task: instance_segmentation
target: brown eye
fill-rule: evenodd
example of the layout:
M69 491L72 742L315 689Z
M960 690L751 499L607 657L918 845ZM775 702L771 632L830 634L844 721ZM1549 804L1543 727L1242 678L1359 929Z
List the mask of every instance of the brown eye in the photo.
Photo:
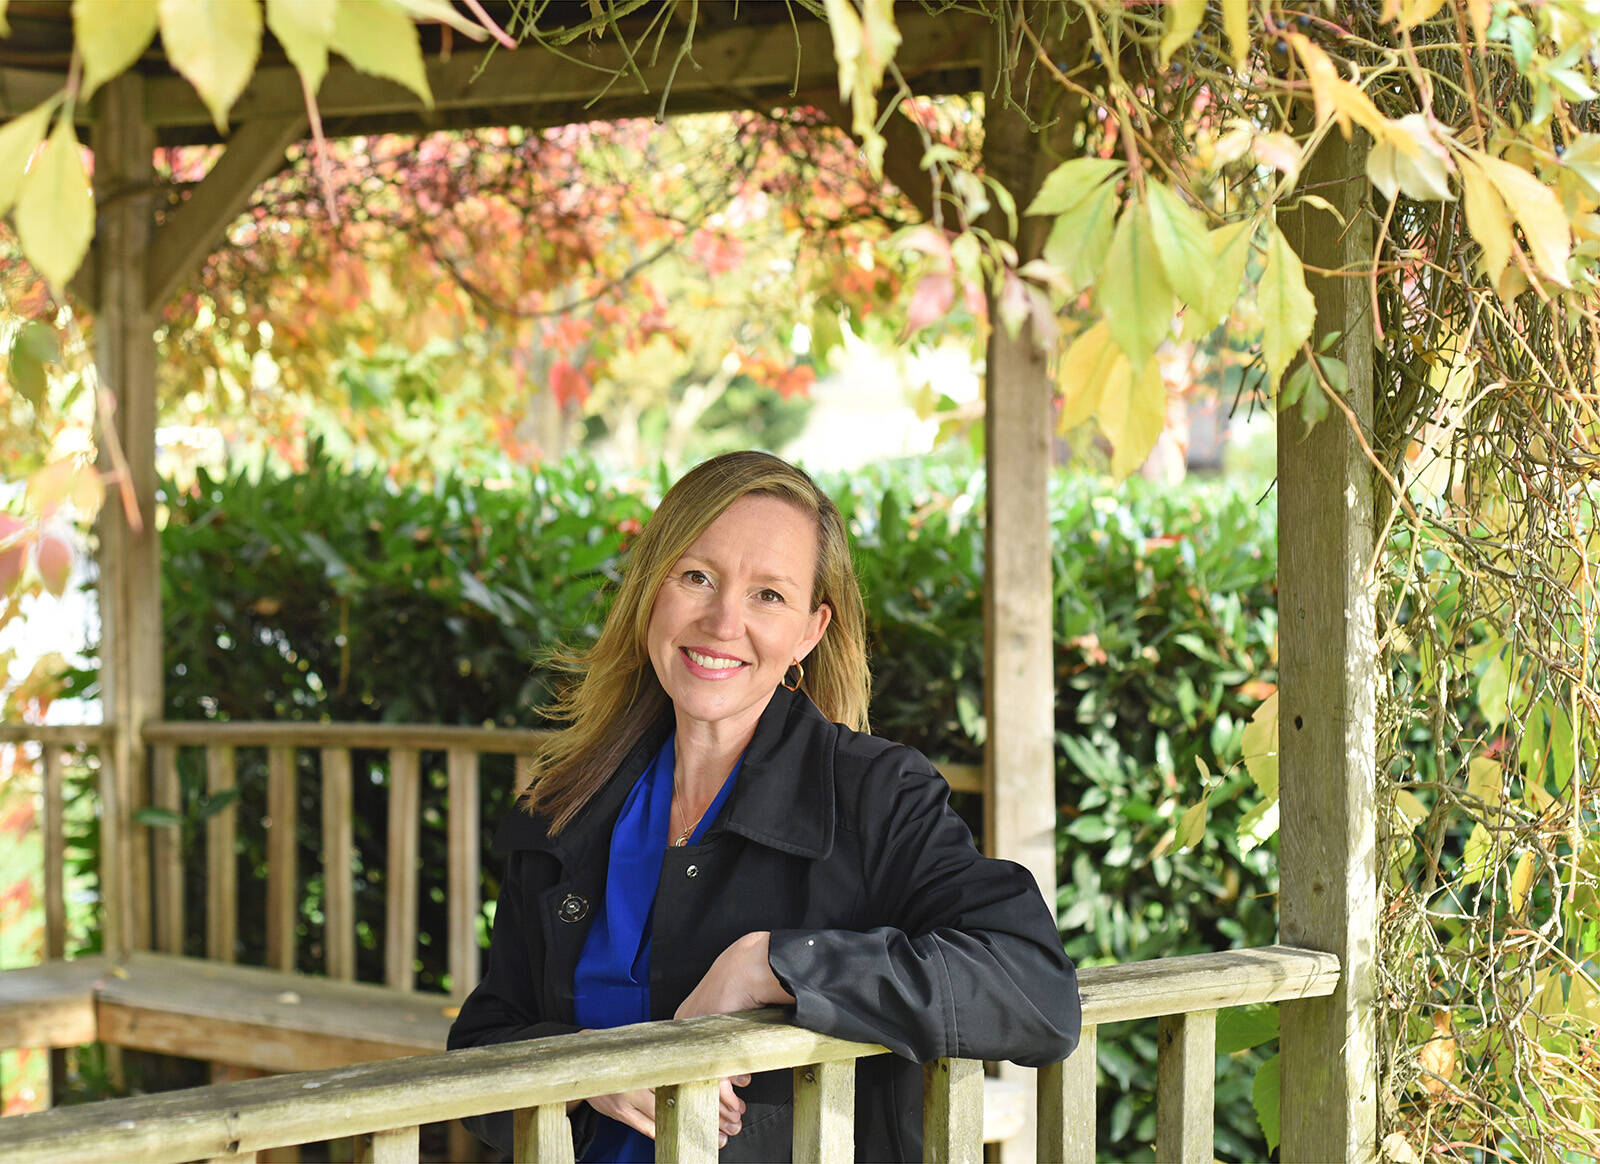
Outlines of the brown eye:
M769 588L763 590L758 593L758 597L763 604L780 604L784 602L783 596L776 591Z

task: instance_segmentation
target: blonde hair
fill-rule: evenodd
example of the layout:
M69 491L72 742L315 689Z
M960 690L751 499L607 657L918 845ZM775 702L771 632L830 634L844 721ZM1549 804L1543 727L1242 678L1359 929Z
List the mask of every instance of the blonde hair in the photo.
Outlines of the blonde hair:
M678 559L735 500L753 494L777 497L812 517L817 527L817 559L810 608L829 605L832 619L806 661L802 688L826 717L860 731L868 730L869 674L866 655L864 610L850 555L845 523L836 505L803 470L768 453L741 451L720 455L690 470L669 490L629 550L623 580L596 643L581 653L557 648L549 661L573 678L548 714L568 725L549 737L539 752L537 772L521 800L525 810L549 819L551 834L560 833L599 789L669 703L649 659L647 634L656 596Z

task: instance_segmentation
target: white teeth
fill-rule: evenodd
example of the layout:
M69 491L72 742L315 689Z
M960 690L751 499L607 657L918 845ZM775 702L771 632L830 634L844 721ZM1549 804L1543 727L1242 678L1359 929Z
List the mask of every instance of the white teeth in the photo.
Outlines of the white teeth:
M694 663L703 668L714 670L723 670L730 669L743 665L739 660L728 658L708 656L686 648L686 653Z

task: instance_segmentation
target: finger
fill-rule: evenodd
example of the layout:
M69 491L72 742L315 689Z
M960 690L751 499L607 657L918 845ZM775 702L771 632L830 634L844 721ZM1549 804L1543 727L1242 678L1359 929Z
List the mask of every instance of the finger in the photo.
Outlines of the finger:
M751 1080L751 1075L746 1074L733 1076L730 1081L733 1085L739 1087L748 1086Z

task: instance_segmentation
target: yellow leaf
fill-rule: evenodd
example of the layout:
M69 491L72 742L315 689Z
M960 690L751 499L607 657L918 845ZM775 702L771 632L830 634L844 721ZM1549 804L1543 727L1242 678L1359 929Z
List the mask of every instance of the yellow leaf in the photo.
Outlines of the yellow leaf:
M0 36L10 36L10 30L5 18L5 14L8 0L0 0Z
M1513 244L1510 216L1497 189L1477 161L1477 155L1468 152L1460 169L1466 222L1470 233L1483 250L1484 275L1491 284L1495 283L1510 261Z
M1385 1157L1392 1164L1423 1164L1422 1159L1407 1141L1403 1132L1396 1131L1388 1134L1382 1142L1381 1147Z
M1112 335L1137 373L1164 339L1170 335L1173 312L1173 298L1149 222L1148 205L1130 205L1118 221L1095 292L1099 312L1108 322Z
M1352 122L1365 128L1376 138L1381 138L1387 122L1363 91L1341 76L1333 62L1322 49L1300 33L1290 33L1287 38L1300 58L1312 89L1318 126L1333 118L1345 137L1350 138Z
M1286 367L1312 333L1316 312L1315 302L1305 283L1303 266L1277 224L1273 222L1268 229L1266 262L1256 291L1263 324L1263 352L1269 379L1275 389Z
M24 254L58 295L82 262L93 233L95 216L94 196L71 120L64 116L60 119L28 173L16 205L14 221Z
M1426 1073L1421 1080L1424 1090L1435 1095L1444 1091L1456 1072L1456 1039L1451 1030L1451 1020L1449 1010L1436 1012L1433 1018L1433 1034L1418 1053L1418 1064Z
M1206 7L1206 0L1168 0L1163 17L1164 31L1159 46L1159 60L1162 68L1166 67L1175 51L1190 40L1201 23Z
M1278 797L1278 695L1276 690L1258 706L1244 730L1241 742L1244 761L1251 777L1264 796L1270 800Z
M29 508L47 520L70 495L78 462L76 458L68 457L51 462L29 476L26 491Z
M164 48L170 63L195 86L220 131L226 133L228 112L254 72L260 49L263 13L257 0L160 0L159 23Z
M1204 312L1211 302L1214 271L1214 257L1207 228L1201 216L1178 195L1159 182L1151 180L1147 185L1150 225L1157 251L1170 286L1184 302Z
M1213 271L1209 301L1202 306L1191 305L1191 311L1185 314L1183 334L1185 339L1199 339L1228 318L1242 291L1246 268L1252 251L1255 225L1252 219L1220 227L1210 232L1209 238L1213 257Z
M885 142L877 128L877 93L901 39L893 17L892 0L862 0L860 15L851 0L825 0L825 10L833 40L840 82L840 96L850 98L852 109L852 131L861 142L872 173L880 173Z
M1512 874L1509 890L1509 904L1513 913L1521 913L1534 880L1534 865L1532 853L1524 853L1519 860Z
M1208 795L1184 812L1176 829L1175 843L1178 848L1190 848L1204 838L1208 803Z
M83 60L83 78L80 100L85 100L105 81L121 73L138 60L155 35L158 19L158 0L72 0L73 30L75 45Z
M1131 373L1125 357L1112 341L1106 322L1101 319L1076 337L1061 358L1056 378L1062 394L1062 406L1059 424L1060 431L1065 432L1086 421L1098 411L1107 392L1126 394L1131 387Z
M1503 790L1503 768L1499 762L1487 757L1480 756L1472 759L1469 763L1466 794L1483 802L1486 812L1496 809L1502 804Z
M1099 405L1097 416L1100 428L1113 447L1111 470L1114 478L1119 481L1141 466L1148 457L1165 427L1167 395L1158 360L1147 360L1141 373L1132 379L1126 391L1118 391L1109 386Z
M1249 29L1249 7L1248 0L1221 0L1224 27L1228 39L1235 69L1242 68L1249 55L1251 45Z
M1418 201L1454 201L1456 196L1449 188L1449 176L1453 168L1448 151L1434 136L1431 127L1422 114L1411 114L1388 123L1383 135L1376 140L1368 154L1367 173L1372 182L1392 201L1399 191Z
M1405 790L1401 790L1396 793L1395 809L1404 822L1407 829L1413 828L1427 817L1427 811L1418 797L1414 794Z
M49 128L49 119L53 102L48 101L0 126L0 214L4 214L15 202L22 187L29 162Z
M1571 244L1570 230L1566 216L1554 191L1529 172L1514 164L1488 154L1474 152L1473 156L1494 184L1524 234L1534 264L1547 278L1563 287L1571 286L1566 270Z
M1485 874L1492 844L1491 834L1482 823L1474 825L1464 847L1461 866L1456 881L1457 885L1462 888L1480 882Z
M308 89L315 94L326 72L328 52L334 36L338 0L266 0L266 25L282 46L290 61L304 79Z
M337 8L334 37L331 46L360 71L397 82L418 95L430 110L434 104L423 61L417 29L402 10L388 0L365 0L361 3L341 2Z
M1443 6L1444 0L1402 0L1398 5L1398 27L1402 30L1413 28L1428 20Z
M1524 783L1524 799L1527 806L1535 815L1542 816L1556 805L1556 800L1543 785L1539 779L1530 776Z
M483 26L464 17L453 8L449 0L394 0L417 23L435 22L448 25L472 40L481 42L490 35Z
M1482 52L1486 46L1486 33L1492 16L1493 0L1467 0L1468 13L1477 47Z

